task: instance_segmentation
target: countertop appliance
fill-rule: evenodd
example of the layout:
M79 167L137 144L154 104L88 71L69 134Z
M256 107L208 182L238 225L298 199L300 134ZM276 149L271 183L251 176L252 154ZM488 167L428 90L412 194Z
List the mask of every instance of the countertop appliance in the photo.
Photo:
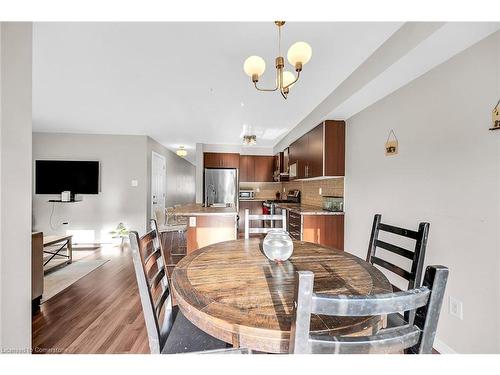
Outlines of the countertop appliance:
M343 197L331 196L323 196L323 203L322 207L324 210L338 212L342 212L343 210Z
M205 168L204 188L205 192L204 199L205 197L205 205L208 207L213 206L224 207L238 207L238 174L237 169L217 169Z
M253 190L247 189L249 190L239 190L239 199L242 200L250 200L255 198L255 191Z

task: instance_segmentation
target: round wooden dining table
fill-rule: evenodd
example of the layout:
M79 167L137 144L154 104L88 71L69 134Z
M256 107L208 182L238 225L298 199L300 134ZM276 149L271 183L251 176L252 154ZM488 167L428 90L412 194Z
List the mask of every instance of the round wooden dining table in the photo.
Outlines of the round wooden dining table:
M335 295L365 295L392 292L391 284L379 270L363 260L348 253L307 242L295 241L293 254L289 260L279 263L268 260L262 252L262 239L253 238L217 243L200 249L183 258L174 269L171 280L173 297L184 315L195 325L209 334L234 346L270 353L287 353L293 312L295 272L305 270L315 272L314 292ZM385 317L378 316L360 317L342 317L313 315L311 319L311 332L335 335L359 335L370 334L381 327Z

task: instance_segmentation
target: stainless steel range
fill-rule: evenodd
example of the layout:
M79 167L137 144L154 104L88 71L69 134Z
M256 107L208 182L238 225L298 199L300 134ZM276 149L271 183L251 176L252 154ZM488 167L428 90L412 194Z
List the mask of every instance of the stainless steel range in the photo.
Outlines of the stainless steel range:
M277 207L277 203L300 203L300 190L290 190L287 195L287 199L266 200L263 204L263 214L267 214L274 215L274 214L281 215L282 211L281 207ZM265 225L274 228L274 221L265 221Z

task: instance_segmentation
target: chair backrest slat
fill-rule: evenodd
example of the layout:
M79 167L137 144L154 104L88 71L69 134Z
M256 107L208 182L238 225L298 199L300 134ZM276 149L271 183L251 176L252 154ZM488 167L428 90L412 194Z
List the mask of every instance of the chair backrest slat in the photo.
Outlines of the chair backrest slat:
M332 296L313 293L314 275L311 271L297 271L294 298L294 316L291 327L289 348L291 353L387 353L400 352L407 349L411 353L432 353L432 346L435 336L448 275L448 268L441 266L429 266L426 270L423 287L407 291L367 296ZM347 337L339 337L326 334L310 335L310 320L312 314L338 316L372 316L388 314L399 311L416 311L415 323L407 323L399 327L384 329L369 336Z
M387 294L363 296L331 296L319 294L314 294L312 301L312 307L311 312L314 314L322 314L338 316L368 316L395 313L401 311L405 311L412 310L425 305L428 300L430 292L427 287L422 287L414 290Z
M384 268L406 279L408 279L411 277L411 273L398 266L397 266L392 263L375 256L374 255L371 259L371 263L379 265Z
M137 232L131 231L129 236L131 245L135 272L148 335L150 349L152 353L160 353L170 332L171 324L173 317L168 279L166 273L163 250L161 246L157 224L155 220L150 221L151 231L140 237Z
M386 242L381 240L376 240L375 244L376 246L392 252L408 259L413 260L414 254L415 253L408 250L392 244Z
M388 232L396 234L401 236L410 238L415 240L418 239L418 232L408 229L398 227L386 224L380 223L379 225L379 229Z
M405 326L384 330L383 332L368 337L362 336L352 336L336 337L320 335L311 335L309 344L307 349L309 353L322 354L380 354L401 353L407 348L415 346L419 342L420 331L416 326Z
M262 228L263 227L252 228L250 224L252 221L261 220L281 221L281 229L286 232L286 212L284 209L281 215L252 215L249 213L249 209L245 209L245 239L249 239L249 234L264 234L268 233L272 230L276 230L277 228L266 227Z

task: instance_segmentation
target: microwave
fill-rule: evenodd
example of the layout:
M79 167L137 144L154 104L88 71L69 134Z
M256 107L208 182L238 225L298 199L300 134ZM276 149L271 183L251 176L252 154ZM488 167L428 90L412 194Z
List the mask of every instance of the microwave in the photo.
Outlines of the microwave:
M239 193L239 199L242 200L250 200L255 198L255 194L254 190L240 190Z

